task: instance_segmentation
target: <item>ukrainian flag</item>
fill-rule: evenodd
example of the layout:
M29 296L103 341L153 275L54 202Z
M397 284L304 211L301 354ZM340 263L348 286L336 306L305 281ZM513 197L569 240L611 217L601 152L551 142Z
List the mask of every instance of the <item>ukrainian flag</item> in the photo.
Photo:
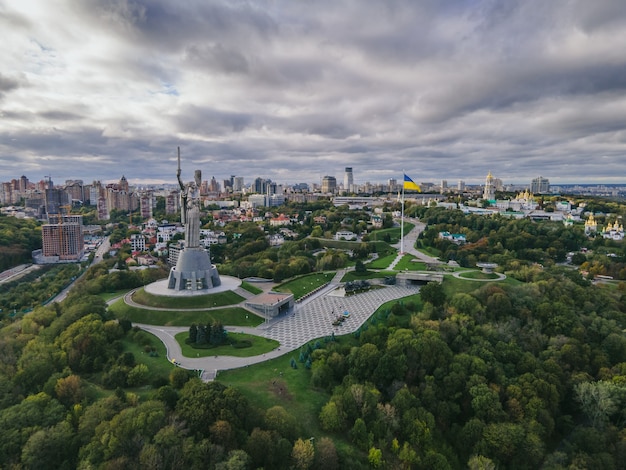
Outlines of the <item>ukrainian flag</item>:
M416 191L421 192L421 190L420 186L415 183L410 177L405 174L404 175L404 179L403 188L406 190L412 190Z

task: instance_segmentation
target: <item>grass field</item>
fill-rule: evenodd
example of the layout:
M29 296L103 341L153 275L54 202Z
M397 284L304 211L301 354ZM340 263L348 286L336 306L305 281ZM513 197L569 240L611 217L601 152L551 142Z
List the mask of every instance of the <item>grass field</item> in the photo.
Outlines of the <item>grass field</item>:
M281 292L289 292L293 293L296 300L311 292L321 286L329 282L335 276L335 272L327 272L325 273L313 273L308 275L302 276L279 285L274 290Z
M469 272L464 272L460 274L461 278L468 279L484 280L497 279L499 278L499 275L495 273L484 273L481 271L467 271Z
M242 288L253 294L257 295L263 292L263 290L256 286L248 282L244 281L243 281L241 285Z
M358 274L353 271L348 271L341 280L343 282L358 280L371 279L380 278L384 278L388 276L395 276L397 272L393 271L367 271L365 274L361 275Z
M485 285L485 282L475 280L459 279L451 275L444 275L443 287L445 292L448 297L450 297L456 293L469 293ZM508 277L502 281L494 281L494 284L518 284L521 282Z
M154 325L179 326L188 326L194 323L211 323L214 321L220 321L223 325L242 326L256 326L263 322L263 319L240 307L229 307L211 310L188 311L155 310L133 307L126 304L122 298L108 308L119 319L127 319L134 323L142 323Z
M122 296L129 292L129 291L133 289L123 289L125 290L121 290L110 293L102 293L98 295L106 301L104 302L109 302L109 301Z
M281 357L247 367L228 371L220 371L216 380L226 385L235 387L253 404L263 410L278 405L283 407L288 413L296 418L302 432L314 437L318 437L322 435L317 418L322 407L330 396L324 391L311 388L310 383L311 372L298 362L298 369L293 369L290 365L291 358L299 359L297 352L290 352Z
M417 258L409 254L405 254L402 258L398 263L395 268L398 271L402 271L406 270L411 271L422 271L427 269L425 262L417 261Z
M242 333L228 332L228 338L233 341L244 341L246 340L251 342L251 346L247 348L236 348L229 344L207 349L194 348L189 344L186 343L186 339L190 336L188 332L182 332L175 335L176 341L180 344L183 356L188 357L228 356L241 357L248 357L261 355L271 351L280 346L279 342L271 339Z
M145 364L149 369L151 377L162 377L167 379L170 373L176 366L168 361L164 344L155 336L145 331L142 333L151 339L150 345L156 349L157 354L156 358L145 352L143 347L136 342L131 340L128 336L122 339L122 343L124 352L131 352L134 356L137 364Z
M174 297L162 296L157 296L147 293L143 288L137 290L132 297L133 301L139 304L151 307L162 308L189 309L196 308L211 308L237 304L243 301L244 298L232 291L228 291L211 294L186 297L178 296Z
M392 262L394 261L398 254L391 254L386 256L377 258L371 262L364 264L369 269L387 269Z
M369 234L369 239L372 241L384 240L382 239L387 235L389 235L390 243L395 243L399 242L401 235L401 227L394 227L392 228L376 230ZM404 222L404 232L405 234L414 228L414 224L408 222Z

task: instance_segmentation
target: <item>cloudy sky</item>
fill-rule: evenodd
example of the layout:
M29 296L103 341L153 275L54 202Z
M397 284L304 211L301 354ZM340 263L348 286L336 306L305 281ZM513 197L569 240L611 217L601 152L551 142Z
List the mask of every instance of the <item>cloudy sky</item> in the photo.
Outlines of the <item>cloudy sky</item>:
M56 183L70 178L117 180L123 174L132 182L175 182L177 145L181 147L184 180L192 180L194 168L202 169L204 179L244 176L246 183L259 176L282 183L315 182L328 173L342 180L344 167L353 166L355 183L401 179L403 170L417 181L482 183L489 171L506 183L526 183L541 174L553 183L626 183L626 9L623 0L269 0L265 1L209 0L0 0L0 181L25 175L35 182L50 174Z

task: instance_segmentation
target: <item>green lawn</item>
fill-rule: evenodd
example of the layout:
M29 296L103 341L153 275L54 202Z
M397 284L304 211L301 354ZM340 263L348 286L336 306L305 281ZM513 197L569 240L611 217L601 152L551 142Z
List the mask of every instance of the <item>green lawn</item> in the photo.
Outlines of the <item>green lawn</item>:
M107 302L114 299L122 296L132 290L133 289L123 289L125 290L120 290L110 293L102 293L98 295L106 301L104 302Z
M248 282L244 281L243 281L241 285L242 288L253 294L257 295L263 292L263 290L256 286Z
M288 353L278 358L243 368L226 371L220 371L216 379L225 385L235 387L252 403L258 408L265 409L278 405L283 407L291 415L295 417L300 426L301 433L318 438L323 435L317 419L322 407L330 397L324 390L313 389L310 384L311 371L298 362L298 369L293 369L290 365L291 358L298 360L298 351Z
M498 279L499 275L495 273L484 273L481 271L471 271L467 272L463 272L461 275L460 273L461 278L468 279L486 280L491 279Z
M223 325L242 326L256 326L263 322L263 319L240 307L230 307L211 310L187 311L153 310L149 309L132 307L124 303L124 299L120 299L108 308L118 319L127 319L134 323L142 323L154 325L181 326L188 326L194 323L211 323L214 321L220 321Z
M353 271L348 271L341 280L342 282L346 282L350 281L367 279L384 278L388 276L394 276L395 278L396 272L394 271L367 271L365 274L361 275L358 274Z
M389 235L390 243L396 243L400 241L401 233L401 227L394 227L392 228L376 230L370 233L368 237L370 241L375 241L382 240L387 235ZM406 234L414 228L414 224L404 221L404 233Z
M428 269L425 263L420 261L416 261L417 258L409 254L405 254L396 266L395 269L398 271L406 271L404 270L413 271L422 271Z
M377 258L371 262L365 264L368 269L387 269L392 262L394 261L398 254L391 254L386 256Z
M279 285L273 290L280 292L289 292L293 293L296 300L300 298L332 280L336 273L334 272L327 272L325 273L314 273L296 278Z
M447 296L450 297L456 293L469 293L485 285L485 282L463 279L459 279L451 275L444 275L443 287ZM521 282L507 276L507 279L500 281L494 281L494 284L519 284Z
M248 340L253 344L247 348L236 348L229 344L207 349L194 348L185 342L189 336L189 332L182 332L175 335L175 338L180 345L184 357L190 357L226 356L243 357L248 357L261 355L271 351L280 346L279 342L274 340L257 336L242 333L228 332L228 338L234 341L241 341Z
M164 344L155 336L150 333L144 331L143 335L150 338L150 345L156 349L157 355L155 358L144 351L144 347L140 345L136 342L130 339L128 335L122 339L122 343L124 352L132 352L135 358L136 364L145 364L149 369L151 378L160 376L167 379L170 373L176 366L168 361Z
M244 298L232 291L226 291L212 294L193 296L174 296L170 297L166 296L157 296L147 293L143 288L137 290L132 297L133 301L139 304L151 307L164 308L186 309L199 308L210 308L237 304L245 300Z
M361 242L355 241L338 240L322 238L314 238L320 241L321 246L327 248L331 248L347 250L351 250L360 246Z

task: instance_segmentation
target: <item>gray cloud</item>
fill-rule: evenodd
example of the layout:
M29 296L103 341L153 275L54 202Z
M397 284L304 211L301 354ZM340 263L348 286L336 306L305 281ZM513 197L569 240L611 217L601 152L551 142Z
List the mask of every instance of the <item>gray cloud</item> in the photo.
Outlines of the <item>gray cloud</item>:
M131 180L175 180L175 147L181 145L186 169L201 168L207 177L244 176L247 181L259 176L287 182L318 180L321 174L341 174L344 166L353 166L357 182L387 180L407 172L420 181L447 179L481 183L488 171L508 182L526 183L540 174L554 182L623 182L622 162L626 147L626 59L620 46L626 42L626 13L620 0L522 0L499 2L491 0L358 0L313 2L272 1L65 0L52 3L36 0L33 8L15 3L0 10L0 25L6 38L0 54L0 174L14 176L27 170L31 179L70 171L67 177L110 180L124 175Z

